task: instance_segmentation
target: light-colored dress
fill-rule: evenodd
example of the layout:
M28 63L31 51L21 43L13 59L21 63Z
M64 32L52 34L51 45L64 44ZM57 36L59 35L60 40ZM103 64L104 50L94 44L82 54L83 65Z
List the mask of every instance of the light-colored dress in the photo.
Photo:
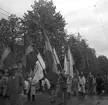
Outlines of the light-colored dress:
M85 93L85 86L86 80L84 76L83 77L79 77L79 87L78 85L79 89L79 92Z
M36 81L33 81L32 79L31 84L31 96L36 94Z

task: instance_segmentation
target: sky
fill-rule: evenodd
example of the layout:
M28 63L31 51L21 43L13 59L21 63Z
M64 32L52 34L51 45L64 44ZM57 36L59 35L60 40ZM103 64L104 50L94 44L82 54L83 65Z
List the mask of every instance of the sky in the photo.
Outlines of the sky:
M68 24L67 24L66 28L69 34L70 33L76 33L80 32L81 36L87 40L87 42L90 46L91 47L96 49L97 55L104 55L108 57L108 22L108 0L53 0L55 7L56 5L57 11L60 11L63 16ZM4 9L10 13L16 14L18 16L22 16L26 11L31 9L31 6L34 2L34 0L0 0L0 8ZM2 14L0 14L0 17L7 17ZM4 12L0 10L0 12L4 13Z

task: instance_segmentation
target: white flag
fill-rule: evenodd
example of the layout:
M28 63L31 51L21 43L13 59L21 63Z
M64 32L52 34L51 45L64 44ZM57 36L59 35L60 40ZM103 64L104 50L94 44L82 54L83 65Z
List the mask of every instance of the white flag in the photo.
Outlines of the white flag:
M7 48L5 48L3 52L1 58L2 63L3 62L10 52L10 50L7 46Z
M35 70L36 72L35 73L35 77L34 75L33 81L35 81L35 83L42 79L44 77L43 70L42 66L41 66L39 61L36 62Z
M42 65L42 69L45 69L46 68L45 63L40 53L38 53L37 57L39 61L40 65L41 67Z
M64 66L65 74L69 74L69 66L66 55L65 54L64 61Z
M69 47L68 50L68 54L69 66L69 72L70 76L74 77L73 76L73 69L74 61Z
M55 49L54 47L53 50L54 58L57 64L60 64L60 62Z

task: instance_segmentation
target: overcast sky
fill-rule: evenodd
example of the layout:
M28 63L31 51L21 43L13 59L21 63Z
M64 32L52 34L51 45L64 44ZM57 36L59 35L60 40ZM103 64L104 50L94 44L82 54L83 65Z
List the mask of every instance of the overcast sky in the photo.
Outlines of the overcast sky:
M65 19L68 24L66 27L68 33L75 33L80 32L84 39L85 38L86 38L88 42L91 47L95 48L97 55L102 54L107 56L108 57L108 22L108 0L53 0L54 4L57 8L57 11L60 11L62 15L63 15ZM8 11L8 12L16 14L18 16L22 16L24 12L25 12L30 9L31 9L31 6L34 2L34 0L0 0L0 8L2 8ZM0 14L0 17L6 17L4 16ZM96 4L96 8L95 6ZM2 12L1 10L0 12Z

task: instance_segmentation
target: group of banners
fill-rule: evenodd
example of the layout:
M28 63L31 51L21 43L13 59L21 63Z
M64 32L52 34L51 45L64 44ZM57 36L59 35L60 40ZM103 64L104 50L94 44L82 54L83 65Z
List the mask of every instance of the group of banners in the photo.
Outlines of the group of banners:
M32 46L29 39L28 35L24 35L24 42L25 54L24 54L22 62L25 68L25 72L31 73L30 72L32 67L34 67L35 71L35 74L33 79L34 81L38 81L44 77L45 74L46 76L49 80L51 82L54 84L56 83L58 77L57 75L59 72L57 66L58 65L60 65L60 62L56 52L55 48L52 48L49 40L46 34L44 35L45 45L45 59L44 61L39 51L38 52L37 54L36 52ZM9 47L5 46L4 49L4 50L1 57L1 61L2 67L6 68L7 69L11 66L16 63L16 62ZM74 60L70 49L68 46L68 52L66 56L65 54L64 61L64 67L65 73L73 77L73 70ZM44 69L44 73L43 71Z

